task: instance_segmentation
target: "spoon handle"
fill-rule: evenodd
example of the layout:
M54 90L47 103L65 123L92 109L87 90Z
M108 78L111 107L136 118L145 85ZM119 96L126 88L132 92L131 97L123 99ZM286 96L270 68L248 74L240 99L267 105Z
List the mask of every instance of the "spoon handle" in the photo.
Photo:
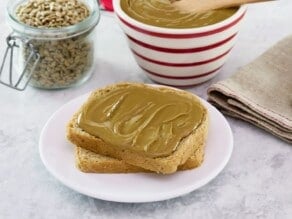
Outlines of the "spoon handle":
M270 1L274 1L272 0L208 0L205 2L211 2L209 3L213 2L212 3L214 2L214 6L218 6L215 8L221 8L234 7L239 6L244 4L255 3L265 2Z
M172 4L180 10L187 12L203 12L205 11L217 9L224 8L239 6L245 4L262 2L271 1L275 1L273 0L171 0Z

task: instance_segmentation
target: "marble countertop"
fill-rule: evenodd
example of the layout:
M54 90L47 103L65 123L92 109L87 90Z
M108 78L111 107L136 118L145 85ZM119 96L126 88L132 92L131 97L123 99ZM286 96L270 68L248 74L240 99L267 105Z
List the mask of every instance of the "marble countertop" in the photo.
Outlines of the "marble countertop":
M41 130L47 120L58 108L71 99L101 86L120 81L135 81L147 83L151 82L138 67L130 53L121 30L110 13L103 13L97 29L97 50L96 69L92 78L82 86L65 90L51 91L35 89L30 87L24 92L19 92L0 86L0 206L0 218L116 218L278 218L292 218L292 146L257 128L247 123L227 117L234 134L234 149L231 159L224 170L212 181L203 187L182 197L154 203L134 204L128 204L108 202L91 198L78 193L66 187L53 177L45 168L40 159L38 148L38 142ZM282 0L266 4L250 6L231 56L219 75L210 81L188 90L206 99L206 90L211 84L228 77L240 67L251 61L280 39L292 33L292 0ZM8 0L3 0L0 6L0 53L4 54L5 38L11 30L5 23L4 19L5 9Z

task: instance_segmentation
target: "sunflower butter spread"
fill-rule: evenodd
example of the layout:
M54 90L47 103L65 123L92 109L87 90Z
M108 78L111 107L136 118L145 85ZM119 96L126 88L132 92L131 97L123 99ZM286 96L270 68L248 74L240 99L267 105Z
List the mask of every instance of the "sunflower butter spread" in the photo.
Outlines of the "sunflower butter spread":
M171 28L185 28L200 27L209 25L214 24L226 19L232 15L236 12L238 8L231 8L215 10L210 11L202 13L190 13L182 12L172 6L169 0L121 0L121 7L125 13L134 19L146 24L162 27Z
M204 107L199 102L196 98L189 94L188 95L168 89L158 88L142 85L133 85L129 86L119 86L116 88L95 96L89 100L78 117L78 126L82 129L90 134L99 138L111 146L134 151L149 157L161 157L170 155L177 147L182 139L190 134L200 125L205 113Z

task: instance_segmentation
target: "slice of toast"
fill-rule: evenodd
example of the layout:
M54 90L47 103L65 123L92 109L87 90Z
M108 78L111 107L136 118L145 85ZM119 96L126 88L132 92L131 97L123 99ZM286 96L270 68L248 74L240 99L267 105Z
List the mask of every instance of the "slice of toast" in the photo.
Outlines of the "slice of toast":
M208 114L206 109L195 95L188 92L163 86L156 87L148 85L135 83L121 83L108 86L102 89L97 90L93 92L83 106L75 114L69 122L67 126L67 137L73 144L89 150L101 155L103 155L122 160L126 163L159 173L168 174L176 172L178 167L186 162L188 158L192 156L199 147L204 144L207 137L208 127ZM132 86L141 87L147 89L152 89L159 90L159 92L166 92L170 95L177 95L182 98L186 98L190 101L193 101L204 112L200 122L191 132L191 133L181 139L176 148L170 155L161 157L149 157L126 148L119 148L108 144L102 139L96 136L90 134L81 129L78 125L78 117L84 108L98 97L116 89L125 89Z
M75 146L75 161L76 165L81 172L92 173L127 173L148 172L152 172L150 171L127 163L122 160L120 160L106 156L101 155L80 147ZM204 145L201 145L191 157L183 164L178 167L178 170L187 170L192 169L198 167L202 164L204 157Z

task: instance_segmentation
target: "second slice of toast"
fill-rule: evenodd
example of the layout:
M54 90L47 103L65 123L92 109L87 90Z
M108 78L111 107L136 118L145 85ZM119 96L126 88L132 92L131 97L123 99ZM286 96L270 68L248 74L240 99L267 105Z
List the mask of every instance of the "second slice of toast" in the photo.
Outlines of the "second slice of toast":
M80 147L75 146L75 161L76 165L81 172L94 173L127 173L148 172L152 172L136 166L127 163L122 160L120 160L106 156L101 155ZM183 164L178 167L178 170L189 170L198 167L202 164L204 157L204 145L201 145L191 157Z

